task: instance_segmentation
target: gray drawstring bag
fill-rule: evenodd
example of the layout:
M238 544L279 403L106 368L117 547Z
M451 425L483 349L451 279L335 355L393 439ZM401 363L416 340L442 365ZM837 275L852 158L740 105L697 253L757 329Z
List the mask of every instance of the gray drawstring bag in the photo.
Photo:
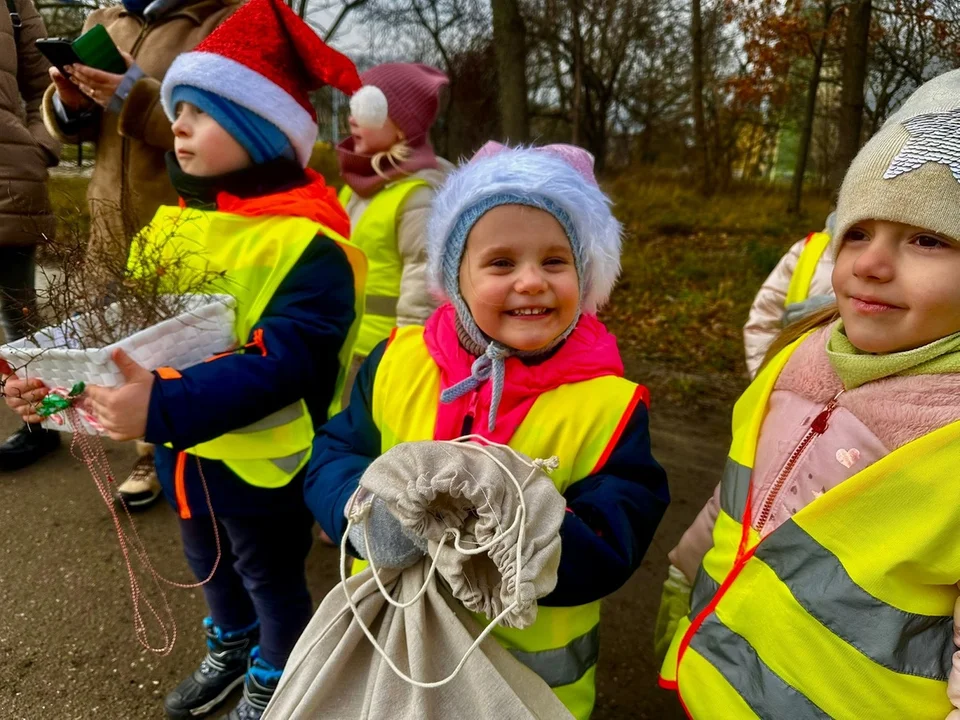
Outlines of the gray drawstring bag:
M545 473L552 461L532 461L505 446L476 442L457 441L431 441L399 444L376 460L365 473L348 510L349 527L364 522L374 495L382 499L404 528L427 541L428 555L407 569L377 569L374 547L368 568L347 579L345 566L346 532L341 547L341 583L328 594L292 652L264 720L369 720L452 720L568 719L573 717L544 681L487 634L497 625L525 628L536 620L537 601L555 588L560 550L559 532L566 502ZM470 613L480 613L493 620L485 629Z

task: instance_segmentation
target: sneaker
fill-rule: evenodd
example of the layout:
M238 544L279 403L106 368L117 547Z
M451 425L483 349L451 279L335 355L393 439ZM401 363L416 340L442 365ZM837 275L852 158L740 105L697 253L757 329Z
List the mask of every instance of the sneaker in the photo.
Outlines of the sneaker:
M116 491L129 509L143 509L153 504L159 497L161 493L161 488L157 478L153 455L139 457L128 478L118 486Z
M250 658L250 666L245 676L243 696L240 702L227 716L227 720L260 720L275 692L283 671L274 667L259 657L259 646L253 649Z
M259 636L258 623L241 631L225 633L208 617L204 619L204 628L206 633L208 652L196 670L165 698L164 708L168 717L178 719L201 718L210 714L225 701L232 691L243 682L251 652Z
M51 453L59 447L61 440L59 431L46 429L37 424L25 424L0 445L0 471L14 471L22 469L31 465L43 457Z

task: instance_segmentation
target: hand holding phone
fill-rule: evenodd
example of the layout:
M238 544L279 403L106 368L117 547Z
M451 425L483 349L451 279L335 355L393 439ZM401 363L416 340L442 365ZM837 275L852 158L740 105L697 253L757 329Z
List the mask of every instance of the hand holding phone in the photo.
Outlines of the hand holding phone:
M50 67L49 72L51 80L56 87L57 93L63 105L69 110L77 112L86 110L92 107L95 103L81 91L77 85L65 74L56 67Z
M58 72L51 71L51 78L57 86L61 101L69 108L77 110L89 105L88 98L104 107L108 105L133 58L118 49L104 27L98 24L72 42L61 38L42 39L36 41L36 46L54 66Z

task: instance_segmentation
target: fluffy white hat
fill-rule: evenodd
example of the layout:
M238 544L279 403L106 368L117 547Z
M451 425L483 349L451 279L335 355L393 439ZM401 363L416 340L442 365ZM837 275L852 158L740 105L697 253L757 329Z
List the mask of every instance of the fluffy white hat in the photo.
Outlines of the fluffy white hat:
M456 301L459 268L470 230L486 211L503 204L523 204L543 209L555 216L566 231L576 258L582 291L581 306L586 313L594 313L607 302L620 271L621 225L611 213L611 201L599 188L593 174L593 158L586 150L566 145L553 145L540 148L524 147L511 148L489 142L465 165L449 177L434 202L432 215L428 225L428 272L432 291L442 298Z

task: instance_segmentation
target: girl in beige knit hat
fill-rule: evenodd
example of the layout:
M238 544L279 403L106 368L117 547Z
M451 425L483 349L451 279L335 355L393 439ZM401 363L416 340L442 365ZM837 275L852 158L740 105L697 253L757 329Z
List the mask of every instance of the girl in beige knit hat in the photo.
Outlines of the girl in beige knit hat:
M956 497L960 460L960 71L953 71L924 84L862 149L849 169L840 192L833 246L836 305L785 331L768 353L763 369L733 410L733 441L721 486L669 558L693 588L689 612L679 614L661 673L661 684L677 690L691 718L865 718L960 719L960 654L956 654L953 617L960 578L960 505Z

